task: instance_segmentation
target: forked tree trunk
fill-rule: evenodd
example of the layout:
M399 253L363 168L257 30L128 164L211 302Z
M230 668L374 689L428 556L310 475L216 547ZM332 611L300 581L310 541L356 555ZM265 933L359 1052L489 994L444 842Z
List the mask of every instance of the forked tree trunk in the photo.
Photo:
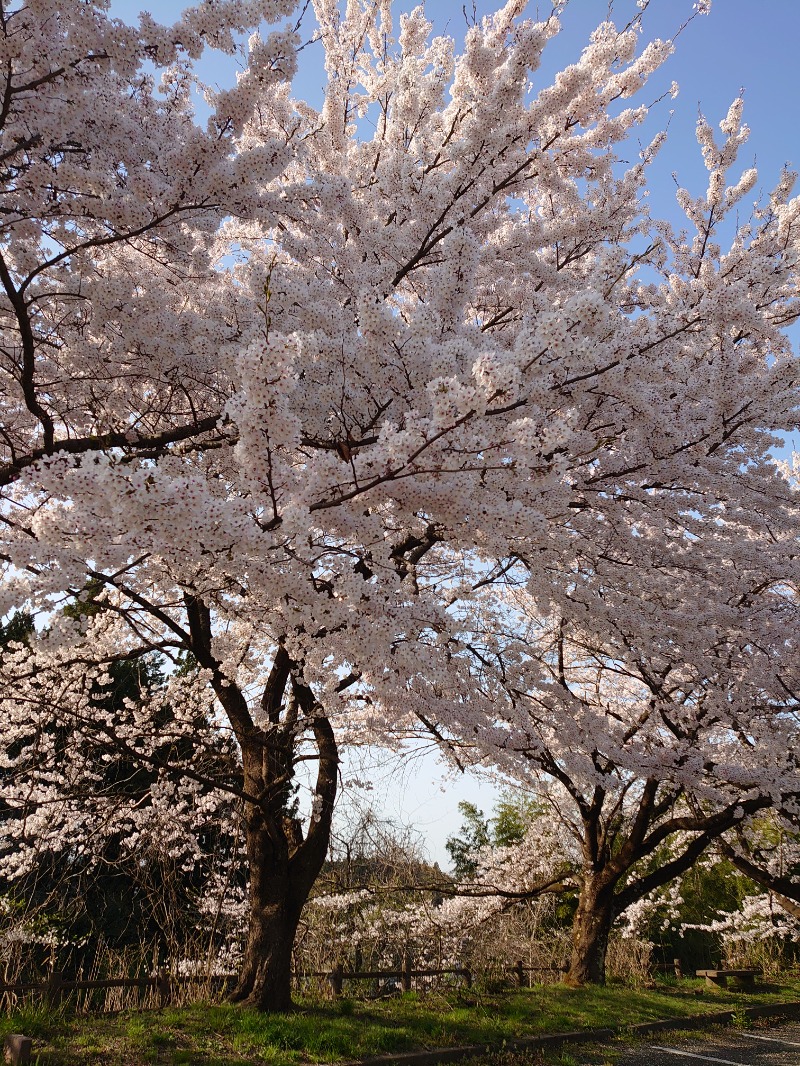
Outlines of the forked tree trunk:
M247 855L250 867L250 922L239 981L230 999L262 1011L291 1011L291 954L302 911L324 862L331 836L331 824L337 783L338 753L331 723L320 716L313 725L319 758L316 789L317 809L304 839L299 821L289 818L280 804L247 805L245 816ZM244 758L246 772L252 761L248 752Z
M250 877L249 902L249 927L240 977L230 999L269 1013L291 1010L291 968L294 939L302 911L327 855L338 770L338 753L331 724L321 715L313 719L312 726L319 758L315 797L315 811L304 839L300 822L287 814L283 790L274 786L282 780L276 772L277 759L266 758L263 740L242 753L248 792L260 792L266 796L262 804L247 804L245 815L246 842ZM311 705L313 698L308 689L299 694ZM275 753L274 737L268 737L269 753ZM290 765L288 748L283 750L284 766Z
M339 756L333 729L309 686L303 681L301 665L293 661L283 645L279 643L260 701L260 722L253 717L243 690L228 677L214 653L212 619L208 603L193 593L185 592L184 599L192 652L201 666L211 672L211 685L226 713L241 750L244 805L244 824L249 873L249 926L240 977L230 999L266 1011L285 1011L291 1008L291 971L292 949L300 915L327 855L338 776ZM299 743L312 733L318 760L311 821L304 838L301 822L293 815L292 788ZM351 682L343 678L340 690Z
M569 969L565 977L565 982L575 987L587 984L604 984L606 977L606 960L609 936L614 918L614 883L604 883L599 879L587 877L581 889L578 908L573 921L572 932L572 950Z

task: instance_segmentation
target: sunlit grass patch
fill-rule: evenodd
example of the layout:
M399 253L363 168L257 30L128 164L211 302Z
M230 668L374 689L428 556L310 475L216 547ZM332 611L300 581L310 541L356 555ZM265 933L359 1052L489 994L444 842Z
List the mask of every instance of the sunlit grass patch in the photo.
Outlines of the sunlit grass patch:
M420 1048L475 1044L497 1047L499 1051L484 1060L516 1066L541 1060L539 1053L514 1056L502 1050L503 1042L539 1034L613 1027L619 1032L636 1023L744 1008L747 1004L800 1000L800 981L787 981L753 992L707 989L701 981L685 980L647 989L613 985L575 989L557 985L489 992L478 989L405 994L390 999L368 1002L351 999L334 1003L300 1001L295 1012L269 1015L231 1004L196 1004L188 1007L98 1016L73 1015L32 1005L0 1020L0 1040L7 1032L21 1031L33 1036L40 1066L98 1066L107 1062L120 1066L177 1066L190 1063L196 1066L303 1066L307 1063L334 1063ZM604 1059L614 1059L611 1047ZM603 1051L598 1051L598 1062L604 1061Z

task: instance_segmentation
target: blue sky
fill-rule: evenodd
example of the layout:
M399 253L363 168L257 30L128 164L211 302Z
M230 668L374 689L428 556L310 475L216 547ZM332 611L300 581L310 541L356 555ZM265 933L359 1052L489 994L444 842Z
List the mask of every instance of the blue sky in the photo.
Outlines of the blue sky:
M800 0L713 0L710 16L695 18L677 40L676 53L642 97L646 103L668 89L673 80L680 84L679 97L662 101L652 118L653 131L664 126L672 109L668 142L651 174L651 210L654 215L677 218L673 174L696 195L705 189L705 172L693 134L699 108L715 127L742 88L745 94L745 119L752 133L741 157L742 170L754 164L759 168L761 189L770 190L785 162L800 170L800 123L796 114L800 97ZM374 805L399 821L414 825L426 842L431 858L448 865L444 842L459 827L458 801L469 798L489 813L498 790L463 777L445 782L434 758L428 755L403 766L393 759L376 759L367 772L353 771L374 781ZM550 47L536 81L543 86L554 72L578 57L592 29L608 15L608 0L571 0L562 20L564 31ZM644 38L670 37L691 12L692 0L652 0L645 17ZM325 81L319 46L303 51L296 87L297 95L319 105ZM181 0L159 0L148 5L139 0L112 0L111 14L131 22L144 6L160 22L173 22L185 5ZM439 31L461 39L466 25L460 1L427 0L426 11ZM236 63L229 57L211 54L200 63L200 75L206 82L224 87L235 80ZM622 26L636 11L634 0L615 0L613 18ZM476 13L483 15L499 5L479 0ZM414 4L395 4L397 15ZM538 5L543 14L550 10L548 2ZM529 10L535 15L537 3L533 0ZM314 26L308 17L308 36Z
M675 79L681 87L679 98L662 102L659 113L666 120L670 108L675 110L670 129L669 159L664 158L664 210L671 210L673 199L670 174L675 168L682 182L703 181L703 172L693 135L699 105L715 125L742 88L745 92L745 118L752 130L746 165L755 157L766 185L787 160L800 167L800 124L797 120L797 103L800 98L800 63L797 56L800 37L800 4L795 0L713 0L710 16L696 18L677 40L677 52L653 84L662 91ZM543 79L578 56L592 29L608 15L608 0L571 0L563 17L564 31L548 50L547 59L537 78ZM652 0L645 17L645 37L670 37L691 11L692 0ZM140 0L111 0L111 14L131 22L144 7L161 22L172 22L186 5L180 0L159 0L148 5ZM324 80L319 48L304 51L296 86L299 95L314 103L320 101ZM461 2L450 0L426 0L425 9L438 31L463 38L465 23ZM232 84L236 68L232 58L212 53L201 64L201 74L210 84ZM621 25L636 11L634 0L614 0L613 17ZM481 0L476 4L479 17L499 5ZM414 3L396 3L397 12L409 9ZM530 11L535 14L538 2L531 0ZM310 32L314 26L309 13L306 20ZM548 3L538 4L541 11L549 10Z

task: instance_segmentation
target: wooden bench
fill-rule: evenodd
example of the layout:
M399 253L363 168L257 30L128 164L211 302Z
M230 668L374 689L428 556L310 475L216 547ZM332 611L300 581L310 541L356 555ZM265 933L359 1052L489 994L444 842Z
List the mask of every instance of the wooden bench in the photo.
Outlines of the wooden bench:
M739 987L754 988L755 977L761 977L761 972L756 970L742 969L701 969L696 971L697 977L704 977L707 985L719 987L727 987L727 982L729 978L733 979Z

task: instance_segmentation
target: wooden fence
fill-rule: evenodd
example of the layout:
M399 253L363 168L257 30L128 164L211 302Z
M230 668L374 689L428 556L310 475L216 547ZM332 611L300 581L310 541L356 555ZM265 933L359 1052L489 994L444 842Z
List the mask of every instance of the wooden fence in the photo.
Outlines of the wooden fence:
M58 972L52 973L46 983L0 983L0 1000L10 1004L13 997L41 994L52 1005L57 1005L71 992L128 989L154 990L157 1004L162 1008L173 1002L177 988L193 984L207 990L227 991L235 982L235 977L177 976L161 970L155 976L96 980L67 980ZM474 973L469 967L435 968L414 968L411 956L404 955L400 969L353 971L344 969L343 964L336 964L331 970L295 972L294 979L321 978L326 981L333 999L342 997L345 981L367 980L380 981L397 981L404 992L411 991L414 979L444 976L460 977L468 988L472 986ZM534 973L563 973L567 966L526 966L520 959L513 964L502 968L505 973L513 977L518 988L530 984ZM681 960L677 959L671 964L654 964L653 969L659 971L673 971L678 978L682 977Z
M327 979L333 999L342 996L344 980L390 980L399 981L403 992L411 991L414 977L455 976L462 977L466 986L471 987L473 978L472 971L466 967L460 967L436 969L414 969L411 957L405 954L400 969L388 970L353 971L345 970L342 964L338 963L329 971L315 971L297 974L296 977L314 977Z
M156 976L90 980L67 980L58 972L53 972L45 983L20 982L14 983L0 983L0 999L8 997L6 1001L10 1002L10 996L24 996L28 994L41 994L51 1006L57 1006L70 992L121 989L154 989L159 1007L164 1007L172 1003L176 987L193 984L206 987L223 987L234 984L235 977L179 976L171 975L162 970Z

